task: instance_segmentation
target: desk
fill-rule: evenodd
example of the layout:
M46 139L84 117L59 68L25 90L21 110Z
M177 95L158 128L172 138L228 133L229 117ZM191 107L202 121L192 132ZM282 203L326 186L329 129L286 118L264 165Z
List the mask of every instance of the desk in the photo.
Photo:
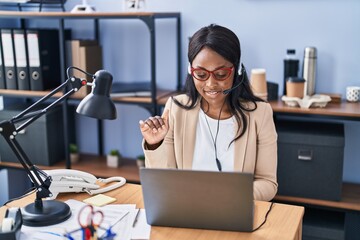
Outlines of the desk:
M293 116L313 118L330 119L360 121L360 103L354 103L343 101L340 103L328 103L325 108L314 108L304 109L297 107L290 107L280 100L275 100L269 102L273 110L275 117L284 115L289 116ZM314 206L322 206L330 209L345 210L351 210L360 211L360 185L351 183L343 183L343 191L341 201L331 201L297 197L283 196L276 195L275 200L277 201L301 204L306 204Z
M304 207L275 203L269 215L267 221L260 229L253 233L235 232L208 230L179 228L161 227L151 227L151 239L162 240L169 240L167 239L178 240L188 239L197 240L204 239L208 240L223 239L229 240L236 239L275 239L279 240L283 239L290 240L290 239L301 240L302 236L302 220L304 213ZM116 204L136 204L140 209L144 207L142 196L141 185L127 184L122 187L105 194L117 198ZM257 226L263 221L265 214L271 204L267 202L255 201L254 225ZM73 194L60 194L57 199L63 201L71 199L81 200L90 196L85 193ZM9 204L9 206L23 206L33 201L35 195L31 195L19 200L15 201ZM2 218L6 209L5 207L0 207L0 218Z
M343 183L342 189L342 193L340 201L333 201L307 198L277 195L273 201L285 203L298 204L306 207L306 211L303 232L305 238L307 236L312 238L323 237L335 238L337 237L348 240L357 238L360 234L359 223L360 225L360 184L350 183ZM341 103L330 103L324 108L316 108L302 109L298 107L290 107L278 99L277 101L270 101L275 118L283 116L290 116L293 118L321 121L325 122L329 120L335 120L341 122L344 120L360 122L360 103L351 103L343 100ZM356 142L360 139L356 136ZM313 216L315 211L316 217ZM356 154L352 154L356 158Z

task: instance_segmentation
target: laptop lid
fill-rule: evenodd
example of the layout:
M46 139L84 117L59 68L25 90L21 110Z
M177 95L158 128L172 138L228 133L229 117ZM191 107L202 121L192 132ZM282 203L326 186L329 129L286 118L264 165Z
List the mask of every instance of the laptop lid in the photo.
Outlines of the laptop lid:
M193 228L234 231L252 231L253 227L253 175L249 173L202 171L170 169L163 169L141 168L140 175L147 220L148 224L152 225L174 227Z

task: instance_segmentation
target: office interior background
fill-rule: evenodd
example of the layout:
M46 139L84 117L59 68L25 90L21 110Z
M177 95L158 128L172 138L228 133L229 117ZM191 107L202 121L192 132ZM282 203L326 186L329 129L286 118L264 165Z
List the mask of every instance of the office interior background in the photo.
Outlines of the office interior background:
M162 12L181 12L181 64L182 81L186 78L188 38L201 27L214 23L225 26L233 30L240 39L242 51L242 60L249 73L252 68L265 68L268 81L279 83L279 97L283 90L283 60L288 48L296 49L296 55L300 60L300 76L304 47L313 46L318 49L318 63L316 85L316 93L340 93L344 99L346 86L360 85L360 78L358 72L360 68L360 0L316 0L312 1L296 0L224 0L220 1L192 0L173 1L159 0L146 0L147 11ZM148 40L148 30L143 22L130 20L103 20L100 25L101 43L103 50L104 67L114 75L114 81L143 81L150 78L150 48ZM146 110L137 106L116 104L119 118L115 121L105 121L104 130L104 151L117 148L125 156L134 158L142 153L141 144L142 137L137 122L150 116ZM175 33L174 20L157 20L156 31L156 50L157 54L156 67L157 82L159 87L175 89L176 80ZM360 150L358 143L360 135L360 126L358 122L345 121L345 140L343 181L360 183ZM96 120L78 116L77 125L78 129L77 138L80 150L84 152L96 152L97 142L96 131L87 130L90 125L96 128ZM123 1L105 0L100 1L90 0L89 4L94 5L97 11L122 11ZM93 37L92 23L77 21L71 24L77 28L73 33L79 38ZM80 1L67 0L67 10Z
M214 23L225 26L233 30L240 39L242 51L242 60L248 72L253 68L265 68L268 81L279 83L279 97L283 90L283 62L287 49L296 49L296 56L300 61L300 76L304 47L313 46L318 49L318 62L316 84L316 93L340 93L344 99L346 86L360 86L360 78L358 72L360 68L360 1L356 0L290 0L224 0L220 1L192 0L173 1L159 0L146 0L146 11L161 12L181 12L181 65L182 81L186 77L188 37L201 27ZM150 79L150 48L148 38L149 34L144 22L131 20L100 20L100 42L103 49L103 67L112 73L115 81L134 82ZM133 158L142 153L141 144L142 137L138 125L139 120L150 116L148 111L138 106L117 104L118 120L104 122L104 153L108 152L112 149L118 149L123 156ZM176 89L176 48L174 20L157 20L156 53L157 51L156 69L158 87ZM345 125L345 144L343 181L360 183L360 150L358 143L360 135L359 122L343 121ZM98 139L96 128L96 120L76 115L77 142L82 153L97 153ZM92 20L66 21L65 26L72 26L72 38L89 39L94 36ZM96 11L103 12L123 11L123 0L88 0L89 4L95 7ZM35 21L30 24L35 27L50 27L51 21ZM69 12L81 0L68 0L64 6Z

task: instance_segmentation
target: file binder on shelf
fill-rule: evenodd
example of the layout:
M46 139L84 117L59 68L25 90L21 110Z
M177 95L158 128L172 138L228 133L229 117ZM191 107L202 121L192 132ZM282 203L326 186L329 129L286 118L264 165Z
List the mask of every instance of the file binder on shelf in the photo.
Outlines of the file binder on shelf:
M30 84L28 67L27 54L26 44L25 37L25 33L23 29L14 29L13 32L14 45L15 53L16 71L18 87L19 90L30 90Z
M49 89L54 88L61 83L60 65L60 61L59 40L58 30L46 29L40 29L36 30L30 29L32 30L26 30L27 44L28 53L29 59L29 69L30 89L33 90L40 91Z
M3 53L2 46L1 33L0 36L0 89L6 89L6 84L4 72L5 72L4 69L4 64Z
M12 30L10 29L1 29L2 48L3 52L5 76L6 88L9 89L17 89L16 67L15 62L14 41L13 43Z

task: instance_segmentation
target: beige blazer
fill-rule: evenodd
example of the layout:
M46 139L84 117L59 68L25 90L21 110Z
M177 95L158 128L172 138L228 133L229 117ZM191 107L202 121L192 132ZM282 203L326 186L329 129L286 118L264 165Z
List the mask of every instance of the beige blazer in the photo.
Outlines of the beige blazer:
M277 180L276 176L277 168L277 135L273 119L273 113L270 104L263 102L257 102L257 110L250 112L246 112L248 121L248 126L244 135L239 139L234 142L235 146L234 161L234 170L240 172L248 172L254 174L254 199L268 201L274 197L277 191ZM175 104L170 97L165 106L165 110L169 108L169 130L161 145L155 150L147 150L143 140L143 146L145 157L145 166L151 168L167 168L192 169L192 165L198 119L200 107L199 100L194 109L186 110L181 108ZM188 98L186 95L180 95L175 98L185 104Z

